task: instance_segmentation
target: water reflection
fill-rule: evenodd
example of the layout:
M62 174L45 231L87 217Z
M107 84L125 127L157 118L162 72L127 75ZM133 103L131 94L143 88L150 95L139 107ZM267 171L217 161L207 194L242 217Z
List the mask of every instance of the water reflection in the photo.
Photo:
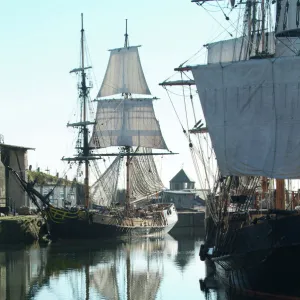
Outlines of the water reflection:
M24 251L24 249L16 249L9 251L0 252L0 299L25 299L28 292L30 286L35 286L40 279L45 276L45 266L47 262L47 254L45 249L40 249L37 245L33 245L29 251Z
M0 249L0 299L13 300L20 299L45 300L50 299L69 300L84 299L88 300L99 299L115 300L124 299L132 300L155 299L161 300L170 299L206 299L199 288L199 276L204 275L204 264L200 262L198 254L201 241L199 237L203 233L190 230L176 230L162 238L143 238L127 240L109 240L98 242L93 241L58 243L43 247L33 245L25 249Z

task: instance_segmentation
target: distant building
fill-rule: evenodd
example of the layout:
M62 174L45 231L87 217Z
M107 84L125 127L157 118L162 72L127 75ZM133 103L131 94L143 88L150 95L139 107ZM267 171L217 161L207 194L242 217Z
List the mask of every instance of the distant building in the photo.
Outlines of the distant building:
M3 166L7 165L14 169L22 177L27 181L27 175L26 171L28 167L27 154L27 150L34 150L33 148L23 147L11 145L0 143L0 154L1 158L0 163L0 206L8 206L9 208L18 210L22 206L28 206L29 202L28 197L24 190L20 186L14 175L7 169Z
M190 209L194 207L194 201L196 193L192 191L184 191L186 190L177 191L171 190L167 190L163 192L163 203L174 203L175 207L178 209Z
M46 196L50 191L54 190L49 197L50 203L54 206L59 207L63 207L67 206L72 207L77 205L84 205L84 196L83 185L79 183L74 179L73 181L68 180L67 177L63 178L59 178L59 173L55 176L46 173L40 172L39 167L37 171L28 171L28 176L31 181L36 180L35 188L41 195Z
M181 169L170 181L170 190L164 190L162 196L162 201L165 203L174 203L177 209L188 209L193 208L196 193L192 190L195 188L195 182L190 179L187 175L183 169Z
M195 187L195 182L190 179L187 175L183 169L181 169L170 181L170 190L179 190L190 189L194 189Z

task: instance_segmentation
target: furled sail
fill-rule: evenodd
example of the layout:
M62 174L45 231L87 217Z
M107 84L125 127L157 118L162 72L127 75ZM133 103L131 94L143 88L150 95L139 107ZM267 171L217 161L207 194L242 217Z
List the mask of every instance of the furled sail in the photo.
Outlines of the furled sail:
M110 57L105 76L101 87L97 97L103 97L118 94L124 93L139 94L144 94L149 95L151 94L146 81L141 64L138 50L138 46L129 47L121 48L110 50Z
M113 146L137 146L160 149L167 149L158 121L155 116L153 105L153 99L120 99L116 100L99 100L98 103L96 118L96 122L90 142L90 146L98 148L103 148Z
M300 120L300 85L299 80L300 58L288 56L274 59L255 59L246 61L224 64L215 64L196 66L192 67L193 74L201 100L203 110L220 170L223 175L255 175L276 178L300 178L300 132L299 128Z
M271 54L275 54L275 36L274 32L269 32L271 33L266 33L267 37L265 39L264 50L262 44L262 40L256 33L253 37L252 42L248 40L248 37L242 37L220 41L212 43L207 44L206 46L208 50L207 63L220 63L231 62L235 61L246 60L256 55L256 51L260 53L266 50Z
M115 200L117 191L118 181L120 166L121 157L117 156L112 163L100 177L91 187L91 197L94 204L99 205L106 206L110 206L113 201Z
M133 201L141 199L154 194L162 190L164 186L159 176L153 156L134 156L131 161L130 172L130 189L131 197ZM150 153L152 149L143 148L139 148L136 152L143 153Z
M299 23L300 14L299 7L299 1L297 0L282 0L277 2L276 27L276 36L283 36L294 37L299 36L300 32Z
M300 52L300 39L299 41L300 33L299 23L300 17L300 4L298 0L282 0L277 2L276 27L275 25L277 41L276 42L276 56L299 56Z

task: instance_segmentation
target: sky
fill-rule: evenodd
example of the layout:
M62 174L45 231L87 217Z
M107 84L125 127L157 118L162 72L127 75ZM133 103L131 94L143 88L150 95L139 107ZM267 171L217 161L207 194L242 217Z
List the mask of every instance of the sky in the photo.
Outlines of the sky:
M65 126L71 119L77 106L77 82L74 75L68 74L70 70L79 66L81 18L80 14L84 13L84 28L95 79L93 83L94 87L91 91L91 97L95 98L104 76L109 57L108 49L122 47L124 43L125 19L128 19L129 45L143 45L139 50L144 73L152 95L161 99L153 105L166 142L170 150L180 154L156 158L157 166L164 184L168 187L170 179L183 167L199 187L188 144L167 94L165 90L158 84L174 74L174 68L192 57L189 64L204 63L206 51L202 50L194 56L204 45L217 37L230 38L229 34L220 25L222 14L214 14L206 11L189 0L117 1L91 1L63 0L41 1L33 0L28 2L11 0L1 3L0 59L1 105L0 132L4 137L5 144L9 144L36 148L28 153L28 163L35 169L39 166L42 172L49 168L51 174L63 174L67 164L61 161L62 156L70 156L76 152L72 149L75 131ZM175 107L182 123L186 124L183 98L175 95L183 92L179 89L174 88L171 95ZM201 117L201 110L198 97L195 97L197 116ZM188 121L193 126L194 120Z

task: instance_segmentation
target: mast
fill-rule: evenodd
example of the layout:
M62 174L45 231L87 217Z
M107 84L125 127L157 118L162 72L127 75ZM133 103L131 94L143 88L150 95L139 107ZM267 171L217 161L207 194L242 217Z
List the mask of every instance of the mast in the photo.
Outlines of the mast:
M87 86L86 81L86 74L85 70L92 68L89 66L85 67L84 54L84 36L83 19L83 15L81 12L81 66L70 71L70 73L80 73L81 77L80 87L79 85L78 89L80 90L79 97L82 98L82 114L79 122L72 123L68 123L67 126L76 127L80 128L80 135L82 140L78 141L79 145L75 148L78 149L78 155L70 158L63 157L62 160L69 161L69 162L74 161L81 163L84 162L85 166L84 190L85 206L88 210L89 206L89 202L90 198L89 193L89 160L101 159L101 157L92 155L90 151L91 147L89 146L88 135L89 132L88 127L90 125L95 125L95 122L91 122L87 120L87 105L89 90L92 86ZM83 144L80 143L83 142Z
M128 48L129 45L128 40L127 25L127 18L126 20L126 27L124 36L125 36L124 48Z
M130 148L129 146L125 146L126 158L126 190L125 207L125 211L128 212L130 208L130 167ZM124 48L126 48L128 47L128 39L127 24L127 20L126 18L125 32L124 37L125 35ZM124 98L127 99L128 99L128 93L124 93ZM122 121L125 122L125 120ZM124 70L123 71L124 73ZM124 77L124 74L123 75Z
M262 33L261 31L262 36L261 38L262 52L266 51L265 50L265 0L262 0L261 5L262 21Z
M84 69L84 38L83 17L83 13L81 13L81 21L82 25L81 32L81 62L82 72L81 70L82 83L81 87L83 100L83 123L84 121L83 130L83 152L84 156L88 156L89 155L88 134L88 129L86 123L85 125L86 119L86 108L87 92L86 79L86 75ZM85 162L85 177L84 181L85 193L85 207L88 208L89 206L89 161L86 157Z
M126 146L125 149L127 155L126 164L126 190L125 207L126 211L129 211L130 207L130 163L131 159L129 155L130 155L130 147Z

